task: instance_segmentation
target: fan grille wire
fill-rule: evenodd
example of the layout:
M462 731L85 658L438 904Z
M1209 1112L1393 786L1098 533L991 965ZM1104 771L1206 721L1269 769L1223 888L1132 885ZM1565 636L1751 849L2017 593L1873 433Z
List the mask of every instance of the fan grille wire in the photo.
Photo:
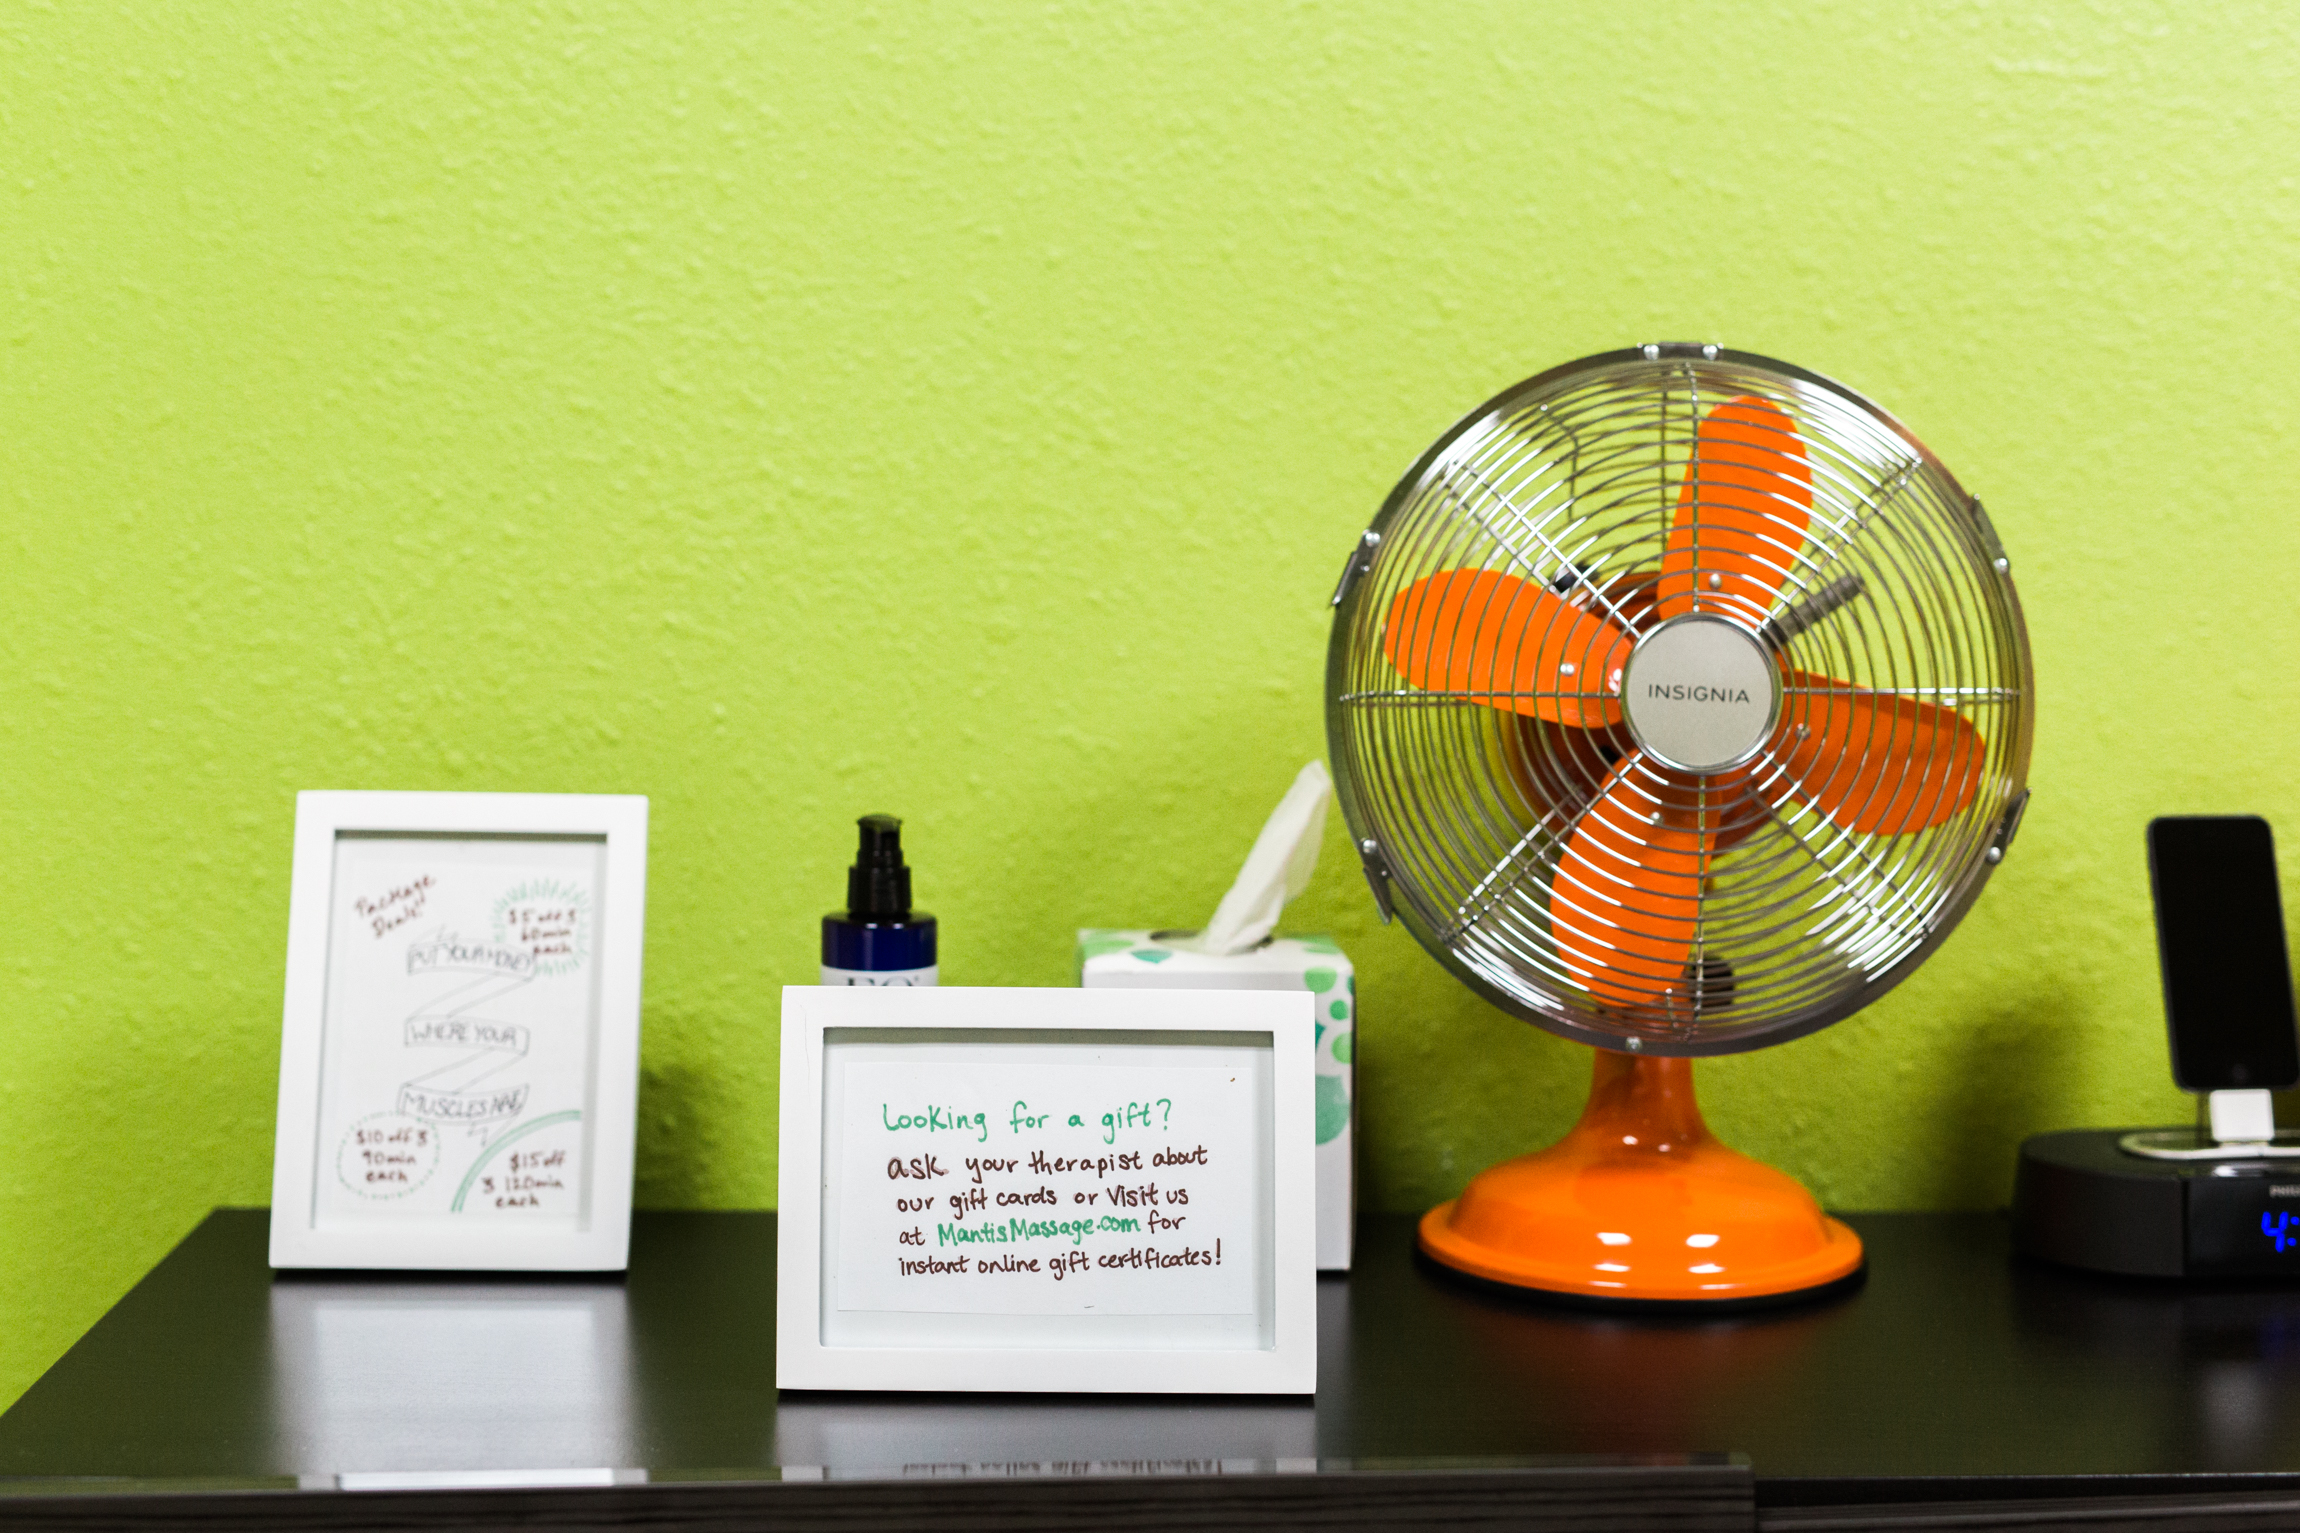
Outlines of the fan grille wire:
M1399 484L1373 525L1379 545L1339 603L1329 660L1328 727L1343 807L1356 838L1374 843L1398 914L1440 961L1500 1005L1567 1037L1666 1054L1731 1053L1816 1030L1870 1002L1929 955L1976 897L2025 785L2033 711L2028 643L2016 595L1986 515L1912 435L1868 401L1817 375L1750 354L1671 347L1584 359L1518 385L1460 422ZM1861 831L1858 820L1915 788L1874 734L1852 742L1825 785L1800 780L1780 751L1759 752L1753 793L1663 770L1620 729L1577 729L1497 708L1499 692L1426 690L1407 681L1385 655L1382 630L1402 592L1441 571L1496 570L1553 587L1633 633L1652 626L1654 590L1701 420L1720 403L1745 395L1769 401L1794 421L1808 458L1811 504L1806 531L1779 519L1768 552L1788 569L1772 608L1738 615L1765 635L1784 670L1784 706L1813 691L1850 689L1952 709L1978 729L1984 745L1978 790L1965 808L1899 835ZM1563 841L1623 760L1630 784L1654 807L1691 791L1700 822L1725 837L1702 885L1684 992L1648 1001L1600 999L1564 960L1551 925L1555 901L1591 898L1557 880ZM1606 679L1588 676L1558 695L1604 699ZM1800 786L1836 793L1827 813L1796 793ZM1625 883L1600 894L1636 909L1641 896Z

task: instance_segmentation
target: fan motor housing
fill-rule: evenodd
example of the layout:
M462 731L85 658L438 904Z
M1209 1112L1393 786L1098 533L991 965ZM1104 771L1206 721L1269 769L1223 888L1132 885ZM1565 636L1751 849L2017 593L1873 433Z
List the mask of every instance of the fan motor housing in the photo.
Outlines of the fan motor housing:
M1781 709L1781 676L1755 633L1727 616L1693 613L1661 624L1640 637L1621 675L1622 710L1635 739L1662 764L1705 775L1740 765L1758 753L1772 733Z

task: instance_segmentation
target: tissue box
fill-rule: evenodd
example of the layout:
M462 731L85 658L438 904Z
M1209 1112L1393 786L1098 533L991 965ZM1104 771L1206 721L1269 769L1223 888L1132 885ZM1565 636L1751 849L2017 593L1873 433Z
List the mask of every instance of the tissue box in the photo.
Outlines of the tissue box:
M1241 955L1216 956L1180 951L1145 931L1086 929L1077 934L1081 985L1093 988L1308 989L1317 995L1316 1098L1317 1266L1323 1270L1347 1270L1351 1264L1354 1204L1354 972L1348 958L1331 939L1319 936L1277 937Z

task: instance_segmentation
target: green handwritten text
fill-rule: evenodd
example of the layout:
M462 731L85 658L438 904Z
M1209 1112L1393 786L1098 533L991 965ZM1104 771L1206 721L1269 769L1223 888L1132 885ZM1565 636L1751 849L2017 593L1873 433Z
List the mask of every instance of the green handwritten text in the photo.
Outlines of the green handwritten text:
M939 1222L937 1230L939 1244L944 1246L977 1243L1010 1244L1028 1240L1067 1240L1074 1246L1081 1244L1086 1235L1094 1233L1134 1233L1140 1230L1140 1223L1133 1218L1106 1215L1072 1220L1032 1220L1010 1218L1002 1224L993 1223L975 1227Z
M979 1141L988 1139L987 1116L982 1112L968 1114L944 1106L930 1106L922 1110L895 1115L888 1104L882 1103L882 1123L888 1131L924 1130L928 1132L973 1131Z

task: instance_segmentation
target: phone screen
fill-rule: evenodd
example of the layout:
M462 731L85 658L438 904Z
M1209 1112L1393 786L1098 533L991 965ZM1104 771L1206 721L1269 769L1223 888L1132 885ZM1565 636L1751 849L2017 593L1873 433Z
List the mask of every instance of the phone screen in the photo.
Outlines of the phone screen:
M2257 816L2158 818L2148 826L2149 859L2174 1077L2182 1088L2197 1092L2241 1088L2286 1088L2300 1081L2300 1049L2270 826Z

